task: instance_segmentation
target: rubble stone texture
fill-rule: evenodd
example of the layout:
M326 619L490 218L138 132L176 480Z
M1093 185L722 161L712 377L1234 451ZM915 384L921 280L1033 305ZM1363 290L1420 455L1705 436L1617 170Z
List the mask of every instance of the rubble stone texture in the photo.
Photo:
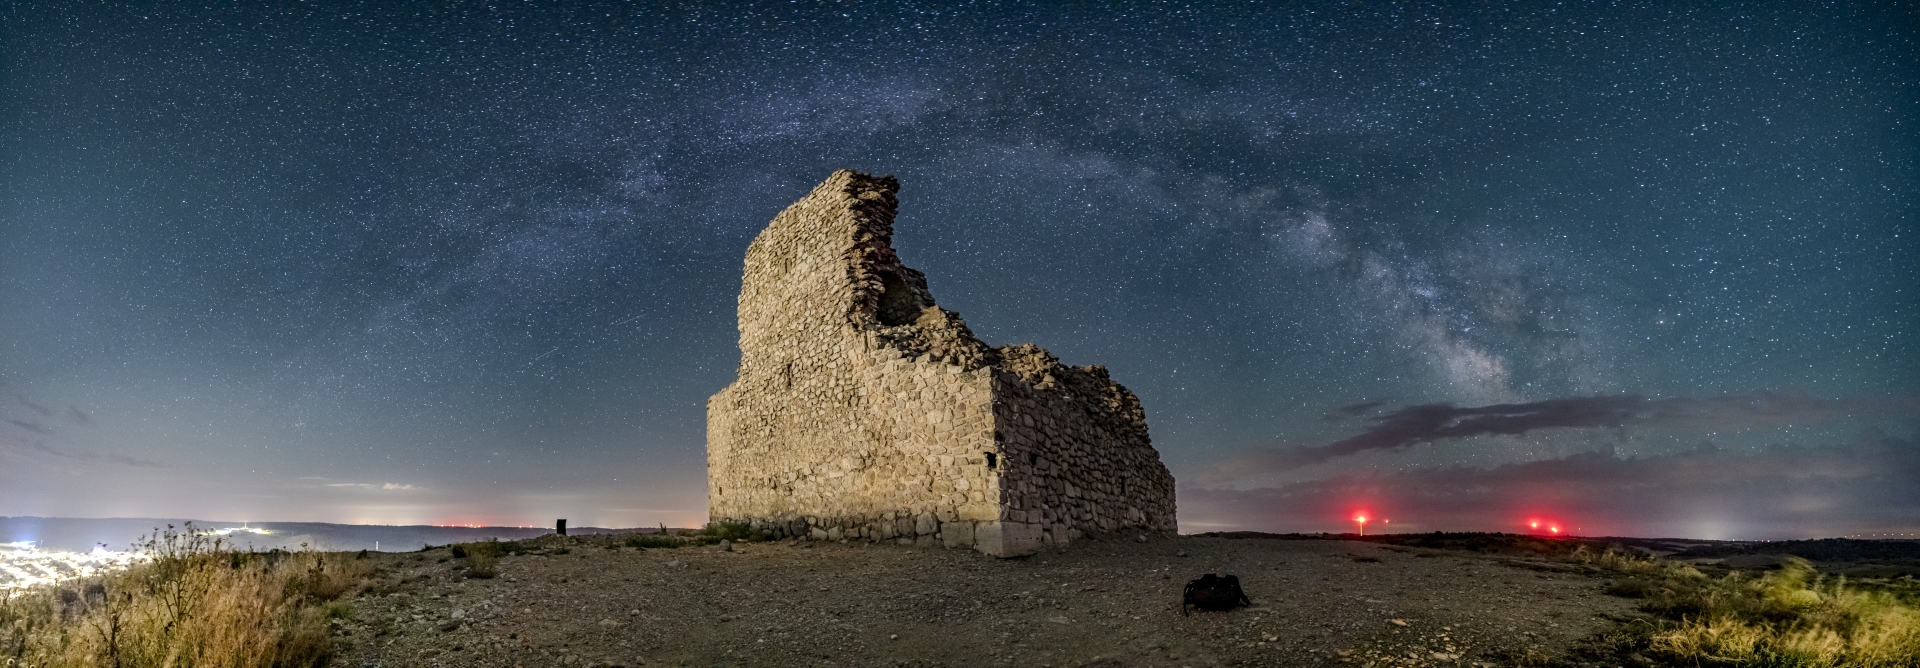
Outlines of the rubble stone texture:
M779 536L897 541L902 544L970 547L999 557L1024 555L1092 533L1176 530L1174 481L1151 445L1139 400L1098 366L1068 367L1032 344L990 348L976 338L957 314L936 306L923 274L903 265L890 245L898 182L842 170L777 216L749 247L737 309L742 357L736 381L707 401L710 520L748 523Z

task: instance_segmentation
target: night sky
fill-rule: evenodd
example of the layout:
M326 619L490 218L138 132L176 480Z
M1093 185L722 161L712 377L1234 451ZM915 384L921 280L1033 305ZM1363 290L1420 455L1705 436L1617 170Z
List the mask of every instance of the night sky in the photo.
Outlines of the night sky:
M1362 511L1394 530L1517 530L1532 519L1591 535L1781 538L1920 530L1920 85L1920 12L1894 3L1679 5L1325 3L1313 9L1171 4L1151 9L784 3L679 9L467 4L444 10L326 2L276 9L15 2L0 8L0 515L409 523L696 525L705 520L704 400L732 380L738 353L733 309L746 245L774 214L840 167L899 177L895 247L987 343L1039 343L1070 364L1102 364L1143 399L1155 444L1178 481L1181 530L1341 531Z

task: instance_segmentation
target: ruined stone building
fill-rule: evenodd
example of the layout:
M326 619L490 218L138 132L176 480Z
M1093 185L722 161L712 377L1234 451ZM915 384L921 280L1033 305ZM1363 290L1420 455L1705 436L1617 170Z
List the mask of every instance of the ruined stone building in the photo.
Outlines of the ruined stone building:
M990 348L976 338L957 314L936 306L923 274L903 265L890 245L898 182L842 170L774 218L748 248L738 309L741 358L737 380L707 401L710 520L747 523L781 536L888 540L919 545L968 546L996 556L1018 556L1095 532L1176 530L1174 481L1151 445L1139 400L1099 366L1067 367L1033 344Z

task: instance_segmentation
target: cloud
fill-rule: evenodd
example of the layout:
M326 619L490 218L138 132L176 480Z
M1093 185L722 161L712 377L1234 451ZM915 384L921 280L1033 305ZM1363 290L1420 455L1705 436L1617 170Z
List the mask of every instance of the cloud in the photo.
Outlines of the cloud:
M381 484L361 483L326 483L326 487L369 489L367 490L401 491L418 490L420 488L410 484L390 483Z
M30 433L26 435L0 433L0 445L42 454L74 462L101 462L145 468L172 468L167 463L119 454L109 453L74 452L49 445L49 440L71 446L85 447L57 433L54 427L32 416L25 416L24 419L4 418L3 422ZM77 407L70 406L65 412L58 412L30 400L24 395L16 392L12 394L18 404L45 419L61 418L70 423L85 426L94 426L91 416Z
M12 419L8 419L7 422L32 432L44 435L50 435L53 433L51 428L34 422Z
M1867 531L1920 531L1920 442L1872 433L1851 444L1834 446L1777 445L1746 453L1704 446L1686 452L1642 458L1622 458L1609 451L1589 452L1558 459L1504 465L1489 469L1458 467L1337 477L1252 490L1181 490L1182 529L1202 532L1216 526L1275 531L1350 531L1346 518L1359 509L1393 521L1388 531L1517 530L1529 517L1558 522L1581 534L1730 538L1778 538L1834 536ZM1602 409L1596 420L1612 415Z
M1371 411L1385 404L1385 401L1370 401L1338 407L1327 417L1330 419L1351 418Z
M1556 428L1624 428L1630 426L1655 426L1694 430L1723 430L1821 423L1864 414L1920 414L1920 399L1888 400L1872 399L1822 400L1789 393L1760 393L1706 398L1651 399L1636 395L1570 397L1536 402L1469 407L1440 403L1408 406L1373 419L1376 425L1364 432L1326 445L1289 448L1262 448L1240 452L1215 469L1217 475L1230 472L1235 476L1289 470L1371 450L1396 450L1422 443L1487 435L1520 435L1536 430ZM1356 413L1371 405L1359 404L1338 409L1341 413Z
M170 464L118 454L74 453L50 446L36 438L23 441L10 439L0 439L0 444L47 455L71 461L84 462L104 462L144 468L173 468ZM7 420L18 424L15 420Z
M24 396L16 394L16 397L20 404L32 411L44 416L52 416L52 410L31 401Z
M141 459L123 455L112 454L104 455L89 455L71 456L75 458L110 462L130 466L148 468L173 468L170 464L152 460Z

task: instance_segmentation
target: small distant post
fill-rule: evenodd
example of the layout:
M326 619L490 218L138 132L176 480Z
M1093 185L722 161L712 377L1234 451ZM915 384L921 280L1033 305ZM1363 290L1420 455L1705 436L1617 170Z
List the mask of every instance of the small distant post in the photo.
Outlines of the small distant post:
M567 519L558 519L556 522L556 533L563 536L567 535Z

